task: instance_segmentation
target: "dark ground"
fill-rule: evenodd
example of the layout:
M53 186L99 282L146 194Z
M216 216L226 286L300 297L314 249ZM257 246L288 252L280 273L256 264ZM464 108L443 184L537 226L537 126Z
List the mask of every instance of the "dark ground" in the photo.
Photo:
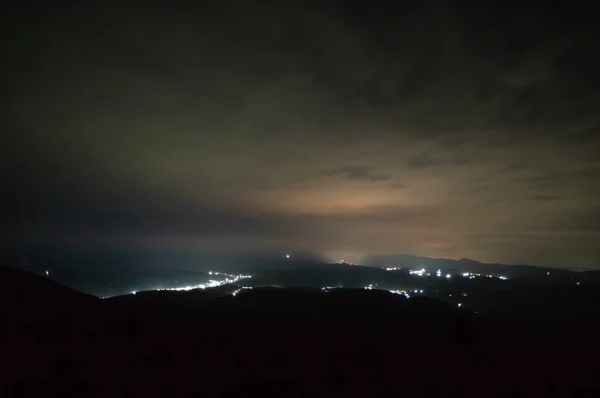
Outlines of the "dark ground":
M232 298L229 286L211 292L151 292L102 300L67 289L45 278L3 267L0 274L1 336L2 351L1 396L257 396L565 396L599 396L598 362L600 347L598 340L600 289L594 286L562 290L557 287L536 292L505 292L500 304L480 315L431 298L406 298L381 291L340 289L327 294L315 289L285 289L263 288L243 292Z

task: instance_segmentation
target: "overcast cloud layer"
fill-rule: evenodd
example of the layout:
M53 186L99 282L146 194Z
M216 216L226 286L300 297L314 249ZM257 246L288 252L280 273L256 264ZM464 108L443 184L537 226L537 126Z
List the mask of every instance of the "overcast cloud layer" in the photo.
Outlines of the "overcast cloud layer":
M333 259L358 259L368 254L399 253L567 267L600 267L600 54L596 10L529 7L521 1L518 10L504 2L475 9L424 1L404 2L403 8L390 9L332 6L263 6L244 1L162 7L124 2L11 12L3 42L3 84L8 112L3 121L2 159L10 205L3 233L7 243L61 242L162 247L177 250L254 250L313 251Z

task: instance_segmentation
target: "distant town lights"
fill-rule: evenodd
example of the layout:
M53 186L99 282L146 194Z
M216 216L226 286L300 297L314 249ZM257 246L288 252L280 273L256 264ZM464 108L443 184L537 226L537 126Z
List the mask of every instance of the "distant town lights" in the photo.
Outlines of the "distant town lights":
M206 283L190 286L176 287L160 289L156 289L159 291L163 290L174 291L188 291L196 289L204 289L222 286L228 284L232 284L237 282L243 279L248 279L252 277L251 275L231 275L221 272L216 272L210 271L208 275L220 275L226 278L223 280L210 280ZM251 287L243 287L248 289Z
M409 274L414 275L423 276L426 272L425 268L420 270L409 270Z

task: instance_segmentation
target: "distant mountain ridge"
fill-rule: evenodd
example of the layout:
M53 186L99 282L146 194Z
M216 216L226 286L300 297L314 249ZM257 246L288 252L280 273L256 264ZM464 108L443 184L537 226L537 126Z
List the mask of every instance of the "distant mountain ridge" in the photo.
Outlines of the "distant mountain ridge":
M497 275L503 275L507 277L539 277L549 273L562 275L579 274L574 271L528 265L514 265L494 263L484 263L467 258L462 258L458 260L443 258L432 258L413 255L401 254L395 254L391 255L374 255L365 257L360 264L381 268L392 267L421 268L425 268L429 270L440 269L446 271L458 273L471 272L483 273Z

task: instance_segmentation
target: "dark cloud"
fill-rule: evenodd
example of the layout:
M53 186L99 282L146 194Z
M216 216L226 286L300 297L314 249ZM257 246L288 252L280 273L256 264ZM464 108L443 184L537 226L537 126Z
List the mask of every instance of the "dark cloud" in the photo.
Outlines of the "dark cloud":
M408 163L408 167L419 169L424 169L437 164L439 162L433 159L429 156L423 155L419 155L413 157L409 159Z
M408 188L408 185L404 183L398 182L394 182L390 187L391 190L398 190Z
M536 194L532 196L532 199L540 201L550 201L562 199L564 198L563 196L555 195L550 195Z
M386 181L391 179L391 175L384 173L378 173L374 171L369 167L363 166L346 166L337 170L332 174L339 174L350 180L358 180L375 181L373 182L382 181Z
M467 7L449 2L403 2L392 5L342 1L325 5L290 2L278 6L242 1L154 4L126 1L91 4L68 2L54 8L15 6L3 13L2 97L6 106L0 150L4 188L10 207L2 235L20 241L72 239L110 241L127 246L133 242L169 247L250 247L259 250L293 246L341 258L359 258L368 253L404 252L474 258L484 261L507 261L564 266L600 261L597 202L600 194L599 74L597 6L559 8L552 4L487 2Z

